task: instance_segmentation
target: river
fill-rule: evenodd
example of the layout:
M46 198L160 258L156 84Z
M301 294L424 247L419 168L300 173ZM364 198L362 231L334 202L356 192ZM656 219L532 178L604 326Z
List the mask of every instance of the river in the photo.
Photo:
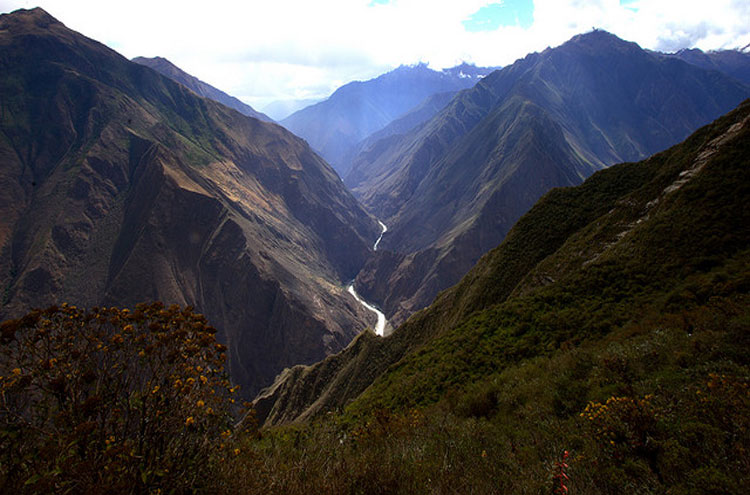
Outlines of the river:
M387 230L387 226L381 221L379 221L382 230L380 235L374 244L373 249L373 251L377 251L378 246L384 234Z
M377 315L377 323L375 329L375 333L380 336L384 336L387 324L387 321L383 312L381 312L378 308L362 299L357 293L354 287L354 281L352 281L347 290L355 299L367 309ZM381 221L379 221L382 231L380 235L373 246L373 250L376 251L379 243L387 229L386 225Z

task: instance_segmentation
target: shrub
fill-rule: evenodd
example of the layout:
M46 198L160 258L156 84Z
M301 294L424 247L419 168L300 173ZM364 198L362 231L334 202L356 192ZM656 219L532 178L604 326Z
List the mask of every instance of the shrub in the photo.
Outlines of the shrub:
M0 489L3 493L68 491L80 493L124 492L133 493L194 491L209 483L208 472L221 457L222 442L230 436L232 391L223 369L225 348L214 341L215 330L208 325L205 318L189 309L157 303L137 306L135 310L95 307L88 312L69 305L33 311L22 318L0 324Z

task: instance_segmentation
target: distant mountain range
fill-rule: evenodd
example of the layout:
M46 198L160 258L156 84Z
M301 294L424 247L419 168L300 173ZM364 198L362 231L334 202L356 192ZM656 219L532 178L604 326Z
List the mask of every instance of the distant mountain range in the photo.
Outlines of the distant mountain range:
M141 301L155 300L196 307L219 331L219 339L228 345L228 371L248 396L269 383L284 368L300 362L312 363L346 346L357 333L376 319L347 293L345 285L359 271L380 231L376 220L365 212L343 185L334 171L302 141L280 126L251 118L204 97L147 67L130 62L112 50L69 29L39 8L0 16L0 308L0 319L17 316L35 307L66 302L80 306L111 305L130 307Z
M736 78L745 83L750 84L750 53L736 50L725 50L704 52L699 49L684 49L672 54L662 54L662 56L676 58L705 69L715 70Z
M283 100L277 100L272 102L261 109L272 118L278 121L282 120L292 114L304 108L315 104L321 101L320 99L287 99Z
M244 115L256 118L268 122L273 122L273 119L262 113L257 111L250 106L214 87L185 72L166 59L161 57L148 58L144 57L136 57L131 61L142 65L147 66L185 86L200 96L212 99L228 107L235 109Z
M519 217L551 188L578 184L595 171L618 162L638 160L680 141L695 129L731 109L750 94L750 87L731 75L689 64L680 59L647 52L606 32L599 30L575 37L559 47L535 53L480 80L473 88L460 92L432 118L402 133L395 132L379 140L370 139L354 159L345 181L367 208L389 226L378 250L356 279L359 292L382 307L396 326L415 311L428 305L439 292L456 283L485 252L499 244ZM733 65L733 74L741 73L740 63Z
M423 63L413 66L403 66L369 81L357 81L346 84L335 91L328 99L298 111L281 121L282 125L304 139L330 163L343 178L348 172L350 167L347 160L358 143L419 105L427 98L438 93L452 92L471 87L482 77L491 72L494 68L481 68L466 64L441 71L432 70Z

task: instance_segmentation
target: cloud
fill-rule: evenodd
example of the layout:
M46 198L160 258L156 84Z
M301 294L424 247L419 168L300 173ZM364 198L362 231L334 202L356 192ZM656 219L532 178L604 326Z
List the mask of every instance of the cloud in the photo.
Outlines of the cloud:
M713 0L709 2L690 0L534 0L531 20L526 13L532 0L293 0L258 1L132 0L125 2L103 2L99 0L38 0L42 7L70 27L116 49L127 57L162 55L192 74L259 107L276 98L324 97L346 81L370 78L399 65L427 61L434 69L455 65L464 60L482 65L506 65L528 53L561 44L575 34L599 27L647 48L670 51L688 47L711 49L736 47L750 44L750 3L745 0ZM470 32L462 23L480 12L489 13L489 30ZM0 0L0 13L29 6L26 0ZM511 9L514 17L497 19L498 14L507 15Z

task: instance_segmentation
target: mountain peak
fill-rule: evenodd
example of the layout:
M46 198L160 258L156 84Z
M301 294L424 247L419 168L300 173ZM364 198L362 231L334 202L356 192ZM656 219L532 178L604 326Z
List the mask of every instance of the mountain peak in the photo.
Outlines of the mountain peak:
M574 36L568 41L561 46L571 48L571 47L582 48L588 50L603 50L630 51L635 50L642 51L638 43L626 41L611 33L601 29L595 28L591 31Z
M0 15L0 29L6 29L10 23L19 24L23 24L42 28L46 28L54 24L61 24L60 22L40 7L38 7L31 9L19 9L8 14L4 14Z

